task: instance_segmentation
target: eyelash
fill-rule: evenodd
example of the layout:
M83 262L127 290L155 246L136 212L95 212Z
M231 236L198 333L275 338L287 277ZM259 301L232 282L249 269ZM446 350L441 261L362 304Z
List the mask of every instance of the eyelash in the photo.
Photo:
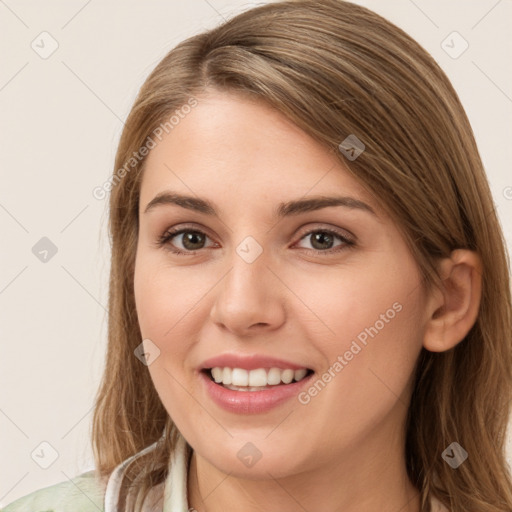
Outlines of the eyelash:
M166 249L177 255L194 255L203 249L201 249L194 251L185 251L176 248L169 242L176 236L185 233L198 233L209 238L207 234L198 229L184 227L186 228L178 228L169 230L159 237L156 243L158 247L162 247L167 246ZM356 244L354 241L346 237L336 230L317 228L304 233L299 240L300 241L310 235L316 233L326 233L340 239L343 243L343 244L327 250L309 249L304 249L307 251L312 251L319 254L331 255L352 247Z

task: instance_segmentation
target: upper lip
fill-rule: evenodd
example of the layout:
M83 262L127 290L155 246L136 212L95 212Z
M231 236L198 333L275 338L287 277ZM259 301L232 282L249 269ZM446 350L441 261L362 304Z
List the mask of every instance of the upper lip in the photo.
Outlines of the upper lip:
M239 368L249 370L261 368L268 368L291 369L296 370L304 368L308 368L307 366L265 355L245 355L229 353L216 356L203 361L199 367L199 370L209 369L216 367L220 367Z

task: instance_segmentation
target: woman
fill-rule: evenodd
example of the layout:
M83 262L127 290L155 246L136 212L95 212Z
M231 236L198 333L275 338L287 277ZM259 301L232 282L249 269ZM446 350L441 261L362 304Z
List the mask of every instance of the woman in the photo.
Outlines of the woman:
M31 510L184 511L255 510L343 510L487 512L512 510L512 487L503 449L511 396L511 302L505 245L469 122L452 86L435 61L404 32L367 9L339 0L301 0L266 5L243 13L215 29L186 40L168 54L146 80L126 121L109 187L112 252L107 363L94 414L93 439L97 470L78 476L73 482L41 490L8 506L5 511Z

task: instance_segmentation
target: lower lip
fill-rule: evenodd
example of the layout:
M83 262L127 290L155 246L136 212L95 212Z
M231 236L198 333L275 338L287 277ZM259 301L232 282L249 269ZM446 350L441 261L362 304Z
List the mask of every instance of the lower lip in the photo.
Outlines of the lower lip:
M237 391L228 389L214 382L206 373L201 371L198 375L202 380L211 399L222 408L230 412L234 412L240 414L250 414L266 412L292 398L297 396L300 391L309 381L314 374L309 375L300 381L284 385L280 385L261 391Z

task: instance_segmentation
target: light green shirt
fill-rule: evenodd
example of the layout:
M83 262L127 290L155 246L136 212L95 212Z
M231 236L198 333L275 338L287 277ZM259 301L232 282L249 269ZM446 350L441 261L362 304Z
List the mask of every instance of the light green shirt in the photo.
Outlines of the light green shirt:
M119 488L125 466L135 458L153 449L157 444L156 442L117 466L109 477L108 482L103 482L97 478L94 470L83 473L70 480L37 490L11 503L4 508L0 512L123 512L118 510L117 503ZM170 460L168 475L164 483L156 487L152 499L145 500L143 512L188 512L187 493L187 470L191 449L182 436L179 436L176 448ZM161 497L156 504L158 493ZM162 502L162 486L163 488L163 505Z
M102 483L96 478L94 470L82 474L68 481L63 482L38 490L11 503L0 512L121 512L116 505L120 483L124 469L128 463L138 456L154 448L155 443L118 465L109 478L107 483ZM160 495L159 503L150 504L147 499L144 504L143 512L190 512L196 509L189 509L187 495L187 484L188 464L192 450L180 434L176 448L170 460L168 477L159 489L155 488L155 495ZM436 499L432 497L432 512L449 512L446 508ZM163 486L163 505L162 502L162 490Z
M1 512L70 512L74 511L79 512L93 512L104 511L103 497L104 493L94 475L95 471L89 471L69 480L44 488L35 491L15 501L4 508Z

